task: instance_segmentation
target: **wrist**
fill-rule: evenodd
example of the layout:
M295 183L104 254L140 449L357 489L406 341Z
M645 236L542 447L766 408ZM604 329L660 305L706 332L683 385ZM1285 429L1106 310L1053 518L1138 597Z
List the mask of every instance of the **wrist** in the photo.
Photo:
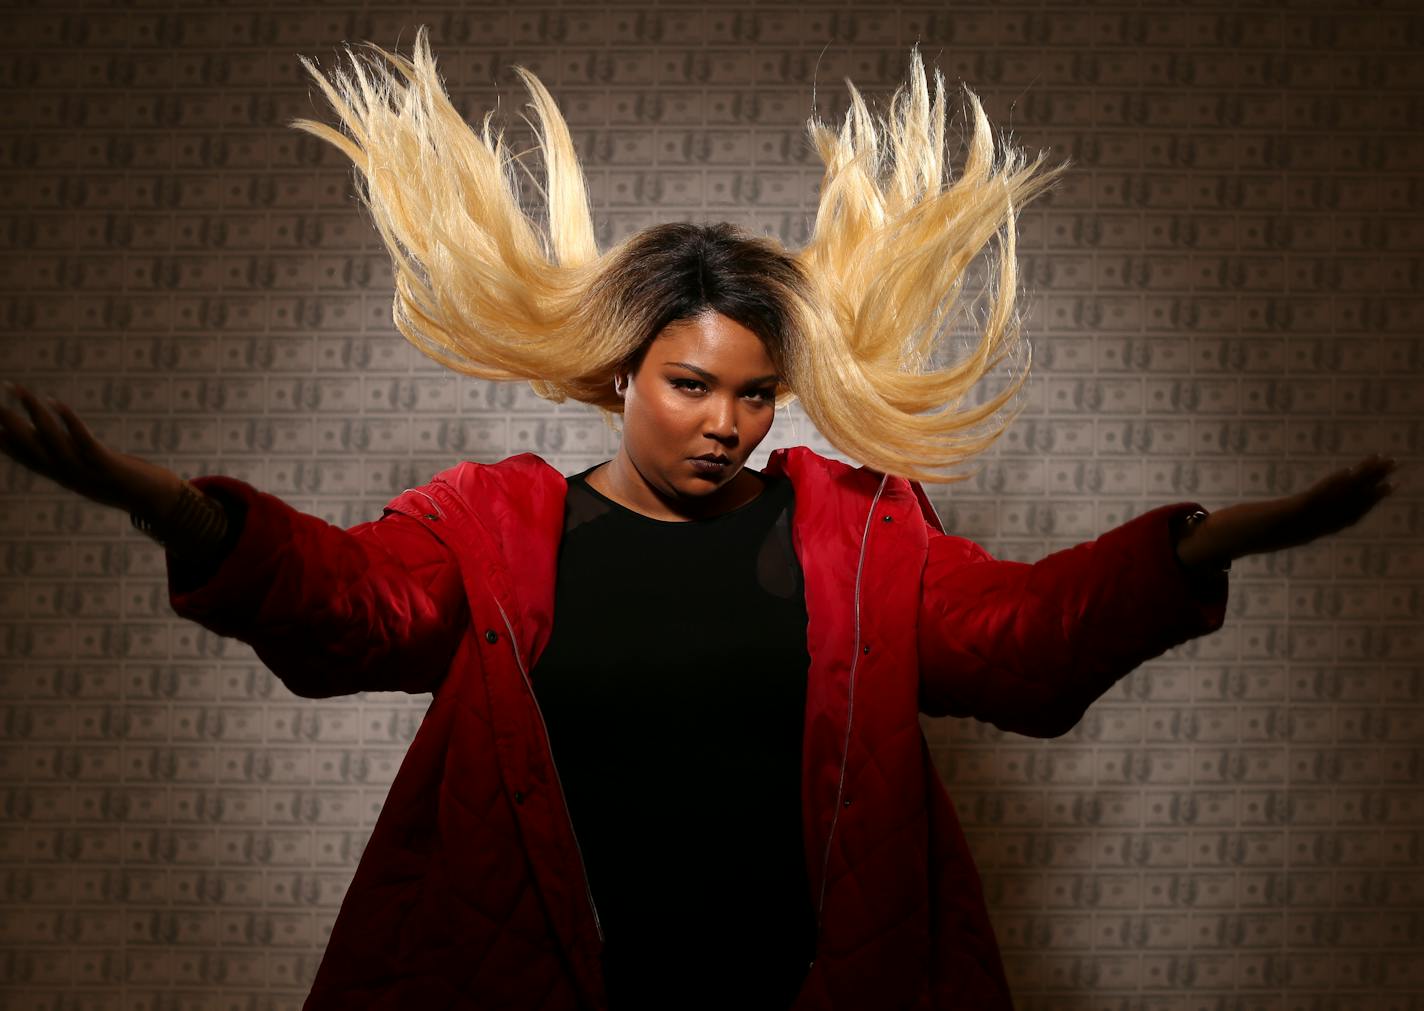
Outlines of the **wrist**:
M130 501L125 511L153 525L163 524L174 514L183 498L186 482L176 473L166 468L145 463L139 477L131 482Z
M175 488L165 489L164 494L155 497L155 513L130 511L131 525L148 536L176 558L199 559L209 555L224 542L228 529L227 511L222 504L188 482L179 479Z
M1193 574L1230 571L1233 555L1224 545L1221 533L1222 520L1203 508L1173 517L1171 528L1175 555L1184 569Z

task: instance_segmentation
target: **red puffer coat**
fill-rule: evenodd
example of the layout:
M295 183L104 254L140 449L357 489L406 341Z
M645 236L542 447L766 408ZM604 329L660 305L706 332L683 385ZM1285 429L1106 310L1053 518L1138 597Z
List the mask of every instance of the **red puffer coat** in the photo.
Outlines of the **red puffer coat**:
M345 897L306 1007L310 1009L606 1009L599 958L602 933L528 673L549 640L566 480L542 458L525 452L491 465L462 462L392 499L380 519L342 530L231 477L207 475L192 482L240 496L249 508L239 542L211 579L190 593L168 587L173 610L219 634L239 638L298 696L323 697L366 690L434 691L434 699L403 761ZM1173 646L1222 626L1228 578L1188 579L1175 555L1169 520L1198 506L1187 502L1153 509L1094 539L1032 563L997 560L967 539L946 535L920 485L795 448L774 450L764 472L788 475L795 485L794 546L804 571L810 656L802 771L803 844L819 923L817 952L794 1010L1010 1008L1011 1000L977 872L919 725L918 715L973 717L1031 737L1061 735L1121 676Z

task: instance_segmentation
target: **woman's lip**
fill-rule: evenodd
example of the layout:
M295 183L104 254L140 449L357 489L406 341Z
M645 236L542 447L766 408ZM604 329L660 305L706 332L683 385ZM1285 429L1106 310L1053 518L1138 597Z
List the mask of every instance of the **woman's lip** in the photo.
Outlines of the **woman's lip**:
M722 462L712 461L699 458L690 458L690 462L694 465L694 468L705 473L713 473L723 471L730 465L730 461Z

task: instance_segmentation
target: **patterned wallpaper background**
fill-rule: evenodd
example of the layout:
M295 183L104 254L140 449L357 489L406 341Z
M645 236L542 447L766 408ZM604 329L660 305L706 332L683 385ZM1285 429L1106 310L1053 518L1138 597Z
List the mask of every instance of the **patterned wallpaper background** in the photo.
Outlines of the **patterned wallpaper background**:
M529 66L554 90L585 159L603 242L667 219L732 220L796 243L807 234L820 171L802 130L813 99L827 120L846 109L845 75L881 103L908 69L909 46L980 94L993 121L1023 145L1075 159L1069 178L1022 217L1020 239L1034 356L1028 408L969 483L928 488L948 528L1004 558L1032 561L1164 503L1192 499L1211 507L1290 493L1376 449L1399 458L1401 489L1361 525L1305 548L1236 561L1225 628L1152 661L1122 681L1064 738L1032 741L975 722L921 719L978 859L1017 999L1024 1008L1399 1008L1424 1006L1424 520L1416 473L1424 452L1424 17L1415 4L1243 3L516 3L382 6L335 2L5 5L0 126L0 375L66 400L104 441L191 475L230 473L344 527L375 518L389 497L454 463L536 451L569 474L613 455L618 441L589 408L541 402L523 386L455 378L410 350L390 323L390 272L338 154L284 126L295 115L330 116L296 61L304 53L330 66L343 40L405 46L425 22L453 94L473 119L498 102L511 138L529 139L513 62ZM318 702L293 698L244 646L176 618L167 605L163 554L126 520L0 458L0 1004L13 1009L298 1008L360 850L430 696L366 695ZM828 447L795 407L783 413L752 466L778 445Z

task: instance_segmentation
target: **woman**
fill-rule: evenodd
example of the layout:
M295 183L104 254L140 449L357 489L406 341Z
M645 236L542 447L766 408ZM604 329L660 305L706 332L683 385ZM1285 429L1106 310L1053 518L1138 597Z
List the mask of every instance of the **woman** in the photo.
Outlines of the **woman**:
M70 408L16 388L31 421L0 408L0 446L17 461L97 501L126 509L167 548L170 601L177 613L249 644L294 693L315 698L381 688L435 693L355 872L307 1008L998 1008L1012 1005L975 867L918 725L918 714L972 716L1030 736L1064 734L1100 694L1142 662L1223 624L1231 559L1305 543L1358 521L1388 491L1393 462L1371 458L1292 497L1205 513L1194 501L1161 507L1032 565L1001 560L943 529L920 484L983 449L997 434L965 434L1003 408L1016 385L977 409L961 398L1015 347L1013 211L1051 176L1009 154L998 165L978 102L970 158L956 184L942 189L943 80L931 105L917 55L908 96L878 132L858 97L841 137L811 125L827 169L814 238L797 255L727 226L657 225L600 254L570 139L546 91L528 74L547 164L548 235L520 212L498 141L469 132L444 97L422 32L413 55L321 81L351 135L303 123L350 154L397 269L396 325L423 352L466 375L526 380L550 400L578 399L624 420L614 459L567 478L530 452L488 465L462 462L390 500L381 519L341 530L229 476L179 477L97 443ZM932 368L932 346L974 253L1001 231L1005 250L979 344L964 363ZM775 451L760 474L745 465L792 394L830 441L863 465L853 468L800 447ZM879 154L894 148L895 173L882 184Z

